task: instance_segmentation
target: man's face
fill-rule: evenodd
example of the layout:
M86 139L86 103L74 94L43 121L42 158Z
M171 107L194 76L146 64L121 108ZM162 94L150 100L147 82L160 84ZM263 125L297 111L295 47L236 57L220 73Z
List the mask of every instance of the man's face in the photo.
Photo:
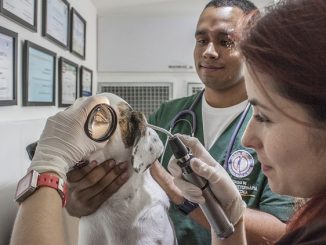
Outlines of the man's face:
M196 42L194 53L194 59L197 72L201 80L206 86L215 90L227 90L244 81L242 68L243 62L240 54L238 50L236 50L234 42L232 38L237 22L243 15L243 11L241 9L234 7L207 7L202 13L199 18L195 34Z

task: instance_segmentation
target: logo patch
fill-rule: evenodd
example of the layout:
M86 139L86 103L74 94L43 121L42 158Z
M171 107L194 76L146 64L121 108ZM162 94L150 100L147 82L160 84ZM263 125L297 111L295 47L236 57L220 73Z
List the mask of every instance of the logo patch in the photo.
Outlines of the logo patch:
M254 167L254 159L250 153L244 150L238 150L234 152L233 152L229 159L228 160L228 168L231 174L235 177L239 178L243 178L249 175L252 171Z

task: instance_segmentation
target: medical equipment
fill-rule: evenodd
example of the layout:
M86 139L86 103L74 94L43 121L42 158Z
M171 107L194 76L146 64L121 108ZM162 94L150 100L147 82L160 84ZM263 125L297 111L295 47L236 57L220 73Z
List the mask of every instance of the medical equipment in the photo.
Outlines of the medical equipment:
M205 199L205 203L200 205L206 217L219 238L223 239L229 237L234 232L234 228L228 219L216 198L210 188L207 180L199 176L193 172L190 166L190 160L192 156L178 137L173 135L167 131L158 127L148 124L147 126L162 132L166 133L169 137L168 141L182 171L184 179L197 186L202 190ZM109 105L103 104L99 104L93 108L88 117L85 124L85 133L93 140L100 142L108 139L116 127L117 122L115 113L114 112ZM191 108L187 111L182 112L185 113L189 113L194 116L194 113ZM196 123L196 120L192 121Z
M97 142L101 142L107 140L114 132L117 126L117 117L115 112L112 107L106 104L99 104L93 108L91 112L88 117L84 127L86 135ZM165 134L170 134L177 123L181 121L185 121L189 123L191 128L190 136L194 136L196 129L197 122L196 121L196 116L193 110L202 97L204 90L204 88L197 96L189 108L185 110L181 111L173 118L171 122L169 131L165 130ZM228 160L231 154L234 143L235 143L236 137L249 111L250 107L250 103L248 103L242 114L236 127L232 135L227 149L223 166L226 170L228 164ZM26 149L28 153L30 159L32 159L38 142L35 142L29 145L28 145ZM184 116L188 114L192 117L192 123L182 118ZM168 141L168 139L165 144L164 150L161 159L163 158Z
M204 90L204 89L200 91L200 92L195 99L188 109L183 110L178 113L177 114L171 121L169 131L169 133L171 133L176 124L180 122L181 121L185 121L189 124L191 129L190 134L193 137L196 131L197 122L196 120L196 116L194 110L194 108L198 103L203 96ZM233 132L227 148L226 154L224 160L225 158L223 165L224 169L227 169L228 164L228 160L232 152L232 151L235 141L240 129L241 128L248 113L250 108L250 103L248 103L245 108L241 115L241 116ZM182 117L187 116L185 115L190 115L191 117L192 123ZM167 145L168 139L165 144L164 150L160 160L162 161Z
M102 142L108 140L115 130L117 126L117 116L114 110L110 105L106 104L98 104L92 109L87 118L86 122L84 126L84 130L87 136L91 139L97 142ZM32 160L37 146L37 142L33 142L35 143L30 144L25 148L29 156L30 160ZM77 163L76 167L80 168L87 164L87 162L82 161Z
M181 111L171 120L170 127L169 131L172 132L172 130L178 122L183 121L182 117L187 116L185 115L190 115L192 119L192 122L191 125L189 121L186 122L189 122L191 129L191 133L189 134L193 137L196 131L197 123L196 116L194 111L194 107L195 107L202 97L204 92L204 89L200 91L200 92L195 99L188 109L183 110Z
M91 139L97 142L102 142L108 140L110 137L114 132L117 126L117 116L114 110L110 105L106 104L97 104L91 111L88 116L85 124L84 127L86 135Z
M183 178L187 181L195 185L201 189L205 199L205 203L199 205L201 208L216 234L220 239L224 239L230 236L234 231L234 226L230 222L224 212L215 196L211 190L209 186L208 180L201 177L194 173L190 166L190 161L193 156L190 154L185 146L177 136L173 135L168 131L166 130L150 124L147 124L147 126L164 133L168 135L168 141L174 155L177 160L177 164L178 164L182 171Z
M159 131L168 135L168 138L166 144L169 144L180 168L182 169L183 178L201 189L206 202L200 206L206 217L209 221L213 229L219 238L222 239L229 237L234 231L234 227L225 214L218 201L209 186L208 180L201 177L194 173L190 166L190 161L193 156L188 151L184 144L180 140L179 138L171 133L172 130L177 123L182 120L185 115L190 115L192 119L192 123L189 123L191 127L191 136L194 136L196 128L196 116L193 110L202 97L204 90L202 90L197 96L189 108L180 112L172 119L170 129L169 131L151 124L147 124L147 126ZM117 125L117 118L113 109L109 105L101 104L94 107L89 115L85 124L85 133L92 139L99 142L107 140L114 131ZM240 118L238 123L236 126L229 143L223 166L226 170L230 155L238 133L243 123L250 108L250 103L248 103Z

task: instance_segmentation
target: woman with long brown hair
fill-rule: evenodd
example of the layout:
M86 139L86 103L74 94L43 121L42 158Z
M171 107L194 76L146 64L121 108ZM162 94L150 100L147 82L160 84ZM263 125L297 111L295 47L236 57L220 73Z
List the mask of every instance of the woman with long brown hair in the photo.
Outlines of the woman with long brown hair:
M326 139L326 7L326 0L283 0L253 24L240 43L240 48L246 61L246 86L248 98L252 105L254 112L242 141L244 146L255 149L272 191L280 194L303 198L309 200L294 215L287 227L287 233L275 244L326 244L326 152L325 147ZM181 136L182 141L192 150L195 157L190 163L195 172L208 180L212 190L219 200L226 214L235 226L235 233L230 237L222 241L213 236L215 244L246 244L243 217L243 206L236 190L224 170L208 154L195 138ZM181 180L180 170L173 159L169 165L170 170L176 178L175 182L189 200L201 203L205 200L201 195L201 190Z

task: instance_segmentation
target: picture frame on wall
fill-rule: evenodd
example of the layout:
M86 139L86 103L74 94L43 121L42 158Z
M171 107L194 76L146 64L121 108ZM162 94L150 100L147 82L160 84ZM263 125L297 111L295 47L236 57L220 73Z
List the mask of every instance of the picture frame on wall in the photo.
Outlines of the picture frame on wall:
M67 0L43 0L43 23L42 34L43 36L66 49L70 48L69 47L69 28L70 30L69 21L70 23L69 8L70 6Z
M23 106L48 106L55 105L55 83L56 61L56 53L55 53L36 44L26 40L24 44L23 55Z
M81 66L80 71L80 75L79 96L81 97L85 97L92 96L93 75L93 71L92 70L85 67L86 66Z
M78 72L78 64L75 63L69 60L62 57L60 57L59 62L58 77L59 81L58 83L59 107L67 107L73 104L77 97Z
M37 0L0 0L0 12L5 16L15 21L21 25L35 32L37 32Z
M0 26L0 48L1 52L0 53L0 106L17 105L17 52L18 34L5 28Z
M70 21L71 25L71 29L70 34L71 32L70 43L70 51L74 54L83 59L87 58L86 57L86 22L84 18L73 8L72 8L70 12L71 12L71 19Z

